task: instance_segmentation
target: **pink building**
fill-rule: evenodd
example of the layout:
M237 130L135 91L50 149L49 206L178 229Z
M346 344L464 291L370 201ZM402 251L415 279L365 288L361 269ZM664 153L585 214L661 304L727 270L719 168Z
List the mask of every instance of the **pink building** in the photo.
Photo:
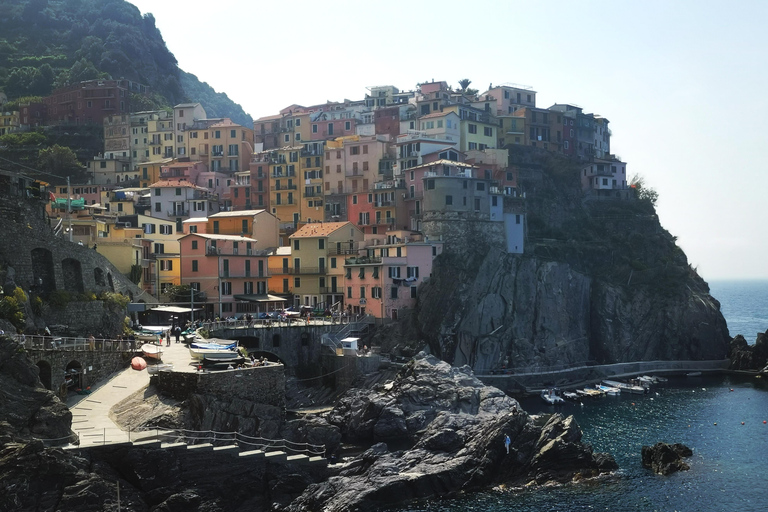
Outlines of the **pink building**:
M206 294L206 316L219 316L224 317L249 313L255 315L259 313L274 310L277 303L282 303L282 299L267 295L268 268L267 263L267 251L254 250L257 240L243 236L191 233L180 238L181 282Z
M370 244L356 256L345 259L345 301L349 310L355 313L368 313L377 318L388 318L394 320L398 319L398 310L411 309L415 306L419 285L430 277L433 259L443 251L442 242L425 241L420 234L407 231L391 231L384 236L368 239Z

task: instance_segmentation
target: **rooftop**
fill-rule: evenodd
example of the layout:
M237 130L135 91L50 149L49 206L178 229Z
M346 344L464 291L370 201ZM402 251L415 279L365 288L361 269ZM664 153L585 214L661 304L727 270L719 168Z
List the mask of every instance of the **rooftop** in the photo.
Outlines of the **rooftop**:
M353 224L347 221L345 222L336 222L314 223L306 224L292 235L288 238L296 238L325 237L337 230Z
M263 209L258 209L256 210L248 210L230 211L220 212L209 216L209 218L235 217L249 216L253 216L267 211Z

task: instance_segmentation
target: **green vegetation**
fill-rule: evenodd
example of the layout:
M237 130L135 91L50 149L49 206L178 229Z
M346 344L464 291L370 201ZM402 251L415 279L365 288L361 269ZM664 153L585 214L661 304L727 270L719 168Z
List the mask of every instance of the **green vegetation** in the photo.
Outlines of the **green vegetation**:
M138 110L164 108L183 102L200 102L210 117L228 117L245 126L252 126L252 120L236 103L179 69L174 55L168 50L151 14L142 15L137 7L123 0L3 0L0 21L0 87L12 101L29 95L47 96L54 88L94 78L123 78L150 86L150 96L139 101Z
M13 324L18 329L23 329L25 323L24 306L27 300L27 296L21 288L16 287L11 296L3 296L0 300L0 318L4 318Z
M131 282L138 285L141 279L143 271L141 264L135 264L131 266L131 268L128 277Z

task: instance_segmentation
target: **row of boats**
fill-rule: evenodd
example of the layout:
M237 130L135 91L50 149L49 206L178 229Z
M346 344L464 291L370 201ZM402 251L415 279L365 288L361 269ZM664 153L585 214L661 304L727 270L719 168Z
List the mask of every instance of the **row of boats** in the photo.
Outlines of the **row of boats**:
M605 395L610 395L615 396L622 393L637 394L648 394L652 384L668 381L665 377L651 376L640 376L625 382L610 380L605 380L591 388L590 387L562 392L556 388L551 388L542 390L540 395L543 401L550 405L559 405L564 403L565 399L576 400L586 397L593 397Z

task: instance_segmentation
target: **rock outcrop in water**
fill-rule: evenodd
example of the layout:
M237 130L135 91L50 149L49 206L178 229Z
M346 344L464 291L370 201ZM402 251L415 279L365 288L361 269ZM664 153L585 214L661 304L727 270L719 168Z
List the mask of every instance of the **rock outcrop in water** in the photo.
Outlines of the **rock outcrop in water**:
M581 431L573 418L559 415L532 417L520 409L516 401L495 388L486 386L473 376L469 367L455 368L431 356L420 354L402 370L394 382L374 391L352 390L343 397L329 416L330 423L339 426L346 442L375 443L363 455L335 467L336 475L324 482L310 486L288 509L292 512L322 510L327 511L370 510L415 499L447 495L486 488L497 484L519 485L527 483L567 482L575 478L594 476L617 468L611 456L592 453L590 447L581 443ZM408 449L391 451L387 445L408 444ZM504 435L511 437L511 445L508 455L504 446Z
M642 462L643 467L651 469L656 473L666 476L678 471L690 470L690 466L682 460L685 457L691 457L693 454L692 450L686 446L678 443L670 444L660 442L652 446L643 446L641 450Z
M730 364L729 369L733 370L756 371L768 372L768 332L764 333L758 333L755 344L750 346L742 335L738 335L732 339L729 348L729 354Z

